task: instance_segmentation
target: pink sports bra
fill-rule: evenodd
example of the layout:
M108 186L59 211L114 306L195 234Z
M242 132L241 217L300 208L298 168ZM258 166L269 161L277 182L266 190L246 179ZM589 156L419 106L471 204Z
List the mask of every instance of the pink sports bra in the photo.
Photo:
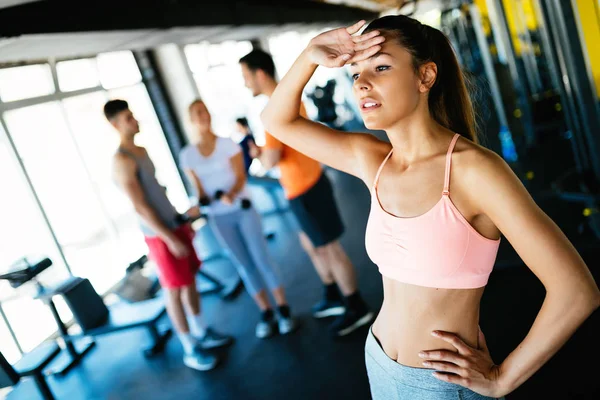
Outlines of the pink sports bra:
M380 204L377 192L377 185L380 174L392 151L386 157L379 168L371 192L371 209L366 231L366 247L368 255L378 267L382 275L401 282L426 287L457 289L478 288L486 285L495 262L500 241L486 238L474 229L455 206L450 198L449 184L452 152L460 134L455 134L446 155L445 179L442 197L434 207L420 216L407 218L397 217L385 211Z

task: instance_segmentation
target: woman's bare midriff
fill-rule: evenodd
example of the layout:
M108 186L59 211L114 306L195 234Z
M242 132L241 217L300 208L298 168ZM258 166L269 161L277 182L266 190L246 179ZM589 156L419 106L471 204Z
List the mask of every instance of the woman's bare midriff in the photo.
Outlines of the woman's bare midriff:
M478 341L479 304L484 288L470 289L440 289L417 286L398 282L384 277L383 281L384 291L384 300L378 316L373 325L373 333L379 341L388 356L402 365L421 368L423 360L417 354L423 350L431 350L446 349L457 351L454 347L448 343L431 335L431 331L438 330L452 332L456 334L470 346L477 347Z

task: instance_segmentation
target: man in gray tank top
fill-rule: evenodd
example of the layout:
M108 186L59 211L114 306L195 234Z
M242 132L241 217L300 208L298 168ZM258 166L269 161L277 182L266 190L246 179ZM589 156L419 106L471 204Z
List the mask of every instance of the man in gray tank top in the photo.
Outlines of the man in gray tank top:
M218 333L213 329L207 327L200 314L200 298L196 285L195 277L201 263L197 256L193 246L194 233L189 223L185 223L167 197L165 188L159 184L155 176L155 167L144 148L136 145L134 139L139 131L139 125L125 101L121 100L111 100L104 105L104 113L107 119L120 135L120 144L113 159L113 172L116 182L131 201L140 220L140 226L149 249L149 256L157 266L161 285L165 293L167 312L184 348L184 364L198 370L209 370L215 367L218 361L215 355L206 353L205 350L230 344L233 338ZM191 314L186 317L184 302Z

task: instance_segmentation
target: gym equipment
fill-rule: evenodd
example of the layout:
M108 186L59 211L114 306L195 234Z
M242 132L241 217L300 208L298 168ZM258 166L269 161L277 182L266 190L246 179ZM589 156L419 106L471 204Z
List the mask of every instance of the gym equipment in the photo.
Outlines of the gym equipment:
M65 364L52 370L50 374L64 375L82 359L96 343L90 339L100 335L136 328L147 328L152 341L150 347L144 349L144 356L149 357L162 351L166 342L172 334L171 328L165 329L161 334L157 326L160 319L166 315L166 308L161 297L131 304L121 303L108 307L104 304L103 300L94 289L89 280L78 277L71 277L56 288L52 289L46 288L35 278L43 271L52 265L52 261L48 257L35 261L24 258L11 266L9 272L0 275L0 279L8 280L12 287L18 287L30 281L35 283L38 289L38 293L35 298L43 300L50 308L58 328L58 332L64 343L64 347L70 358ZM57 295L62 296L72 312L74 319L81 328L81 334L70 334L61 318L52 299ZM75 344L87 341L85 347L80 352Z
M23 355L23 356L14 366L9 363L0 352L0 388L3 388L17 385L22 378L29 377L33 378L44 400L51 400L56 399L49 387L44 371L47 366L60 352L60 348L55 342L46 342L36 348L32 351Z
M36 277L52 265L52 261L46 257L33 263L25 257L9 267L9 270L0 275L0 279L8 280L12 288L17 288L29 282L33 283L38 290L34 298L43 301L50 309L57 325L59 334L63 339L64 346L63 350L68 354L69 358L61 367L53 371L52 374L64 375L73 367L95 346L95 342L89 341L83 345L82 349L78 350L74 343L68 339L68 334L66 326L61 319L53 299L54 296L61 294L60 288L51 290L42 285Z
M143 270L147 261L147 256L144 255L140 258L129 265L126 270L125 276L115 287L112 291L114 293L121 299L131 303L150 299L155 297L161 287L157 277L155 276L146 276L143 274Z
M72 312L83 333L68 336L67 340L74 340L85 337L94 337L119 331L137 328L146 328L151 338L151 345L143 350L145 356L150 357L162 351L166 342L172 334L172 330L168 328L161 333L158 328L158 321L167 314L163 299L159 297L131 304L125 303L120 303L107 307L87 279L75 277L62 286L61 293Z
M551 0L535 0L534 3L539 10L539 16L546 29L541 31L544 40L548 45L548 58L561 101L561 107L564 108L565 126L562 130L564 139L568 140L571 146L574 168L564 168L564 172L552 182L551 187L554 194L561 200L579 205L582 209L583 220L579 227L580 234L585 229L589 229L596 239L600 239L600 159L598 150L600 146L597 135L600 124L600 116L597 105L597 97L588 77L588 72L583 51L585 47L579 40L577 17L574 12L574 4Z
M314 104L317 109L317 115L316 120L332 128L340 128L339 124L336 124L338 117L336 109L336 104L334 100L334 96L336 85L336 80L331 79L323 86L317 86L311 94L310 92L307 96Z
M520 163L513 166L531 192L536 194L538 198L556 199L567 204L575 219L569 220L576 225L579 235L600 238L600 173L594 171L594 165L598 166L598 142L594 135L600 126L596 103L596 96L592 96L586 70L572 3L555 0L533 0L528 8L518 2L503 2L492 0L484 3L495 10L496 22L491 24L497 45L505 44L505 53L512 75L518 75L513 88L529 107L517 107L516 120L529 120L532 126L525 134L527 140L519 147ZM489 47L478 4L471 4L469 8L487 74L494 79L494 73L488 65L490 61ZM512 37L512 42L518 42L519 50L518 55L506 31L510 25L518 35ZM506 6L513 15L512 21L506 20ZM493 96L501 107L500 92ZM534 181L532 169L537 169ZM513 122L512 127L520 125Z
M567 170L567 171L552 183L551 187L552 191L552 195L563 201L576 204L581 208L582 218L578 225L578 234L589 233L600 241L600 185L594 178L589 171L581 170L577 168ZM566 137L575 148L571 133L567 132Z
M447 9L442 12L440 22L440 28L449 38L453 46L457 50L456 54L472 87L473 103L482 128L481 132L485 137L485 145L499 154L516 169L519 156L515 147L512 129L512 124L507 115L507 104L504 99L500 77L497 70L500 64L492 53L491 48L495 48L490 31L486 31L485 26L489 26L487 11L482 12L477 3L471 5Z

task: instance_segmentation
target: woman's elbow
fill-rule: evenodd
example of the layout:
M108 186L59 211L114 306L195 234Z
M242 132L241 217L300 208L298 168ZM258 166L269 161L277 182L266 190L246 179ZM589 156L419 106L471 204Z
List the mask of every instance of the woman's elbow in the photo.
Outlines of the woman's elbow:
M276 122L274 117L274 113L267 107L261 112L260 117L261 121L265 130L271 133L276 129Z
M288 112L280 107L278 107L272 103L268 103L264 110L260 114L261 121L265 130L270 133L276 132L274 133L285 131L296 119L299 115L292 115Z
M585 314L590 314L600 307L600 291L595 284L587 288L578 291L573 300Z
M590 300L592 309L592 312L599 308L600 308L600 291L596 286L596 289L594 293L590 296Z

